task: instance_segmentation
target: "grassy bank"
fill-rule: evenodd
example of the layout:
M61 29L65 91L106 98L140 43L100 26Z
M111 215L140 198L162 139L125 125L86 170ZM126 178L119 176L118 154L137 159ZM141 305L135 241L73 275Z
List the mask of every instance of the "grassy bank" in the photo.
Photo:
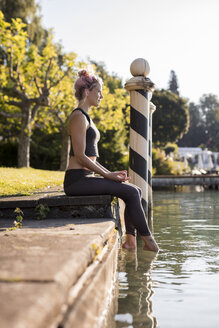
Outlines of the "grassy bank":
M61 186L63 184L64 172L56 171L41 170L30 168L19 168L21 169L13 168L8 168L0 167L0 196L23 195L29 195L39 190L42 190L48 188L48 190L53 187L57 186Z

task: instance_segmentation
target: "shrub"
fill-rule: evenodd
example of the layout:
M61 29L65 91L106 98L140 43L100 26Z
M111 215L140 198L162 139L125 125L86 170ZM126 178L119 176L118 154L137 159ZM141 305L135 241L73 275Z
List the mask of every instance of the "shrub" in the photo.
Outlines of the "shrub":
M153 171L152 169L153 175L178 175L183 173L183 163L178 161L174 161L168 158L166 158L165 153L165 152L157 148L152 150L152 163Z

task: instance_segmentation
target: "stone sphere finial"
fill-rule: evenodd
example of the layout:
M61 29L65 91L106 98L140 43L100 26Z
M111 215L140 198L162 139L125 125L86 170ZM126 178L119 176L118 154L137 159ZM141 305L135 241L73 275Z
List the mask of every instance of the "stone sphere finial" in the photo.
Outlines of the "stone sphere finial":
M130 67L130 71L131 73L134 77L139 76L145 76L149 75L150 71L150 67L148 62L143 58L137 58L131 63Z

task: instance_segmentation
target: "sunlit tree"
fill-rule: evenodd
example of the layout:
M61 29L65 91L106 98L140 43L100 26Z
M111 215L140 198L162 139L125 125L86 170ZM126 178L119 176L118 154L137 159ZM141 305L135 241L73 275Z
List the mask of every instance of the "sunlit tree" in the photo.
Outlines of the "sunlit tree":
M45 46L41 52L35 45L29 43L27 33L25 30L25 24L19 19L12 19L11 24L5 21L1 12L0 15L0 29L1 51L4 55L0 63L0 101L4 106L0 113L3 117L15 117L20 119L20 133L18 139L18 167L29 167L30 161L30 140L32 131L35 121L36 115L40 107L45 107L50 105L49 100L49 96L51 92L56 95L55 89L68 73L70 71L75 59L75 54L69 54L64 57L61 67L58 62L58 56L55 47L52 42L52 36L50 35Z
M40 7L38 3L34 0L0 0L0 9L3 13L6 21L11 23L13 19L19 18L26 24L25 29L27 31L29 40L34 44L39 45L42 41L47 36L48 32L42 25L40 11Z
M73 86L75 79L74 75L72 74L67 76L59 83L57 87L52 89L49 97L50 101L50 106L46 108L41 108L38 113L37 120L37 127L40 127L42 131L47 134L54 134L58 133L60 136L61 145L60 158L60 170L64 170L67 168L68 162L69 146L70 148L69 138L67 133L67 129L68 119L72 111L76 106L76 100L74 96L73 90Z

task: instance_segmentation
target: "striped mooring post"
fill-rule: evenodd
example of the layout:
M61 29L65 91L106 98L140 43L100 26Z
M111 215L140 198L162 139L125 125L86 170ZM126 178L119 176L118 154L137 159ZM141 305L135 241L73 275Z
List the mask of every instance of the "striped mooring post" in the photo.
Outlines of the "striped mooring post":
M149 220L152 220L153 198L152 193L152 116L155 110L156 110L156 106L151 102L150 102L149 121L149 142L148 161L148 216ZM152 96L152 92L150 95L150 100Z
M131 63L130 70L133 77L125 83L125 87L130 93L130 103L131 107L130 118L130 134L129 157L129 174L131 178L130 182L141 188L142 192L142 203L146 216L150 219L148 216L149 212L149 203L148 190L150 190L151 199L152 201L152 191L148 187L149 180L151 186L151 179L152 163L149 164L149 160L151 161L152 142L148 140L150 136L149 128L152 129L152 126L149 126L150 116L150 101L155 85L147 76L151 70L148 63L144 58L138 58Z

